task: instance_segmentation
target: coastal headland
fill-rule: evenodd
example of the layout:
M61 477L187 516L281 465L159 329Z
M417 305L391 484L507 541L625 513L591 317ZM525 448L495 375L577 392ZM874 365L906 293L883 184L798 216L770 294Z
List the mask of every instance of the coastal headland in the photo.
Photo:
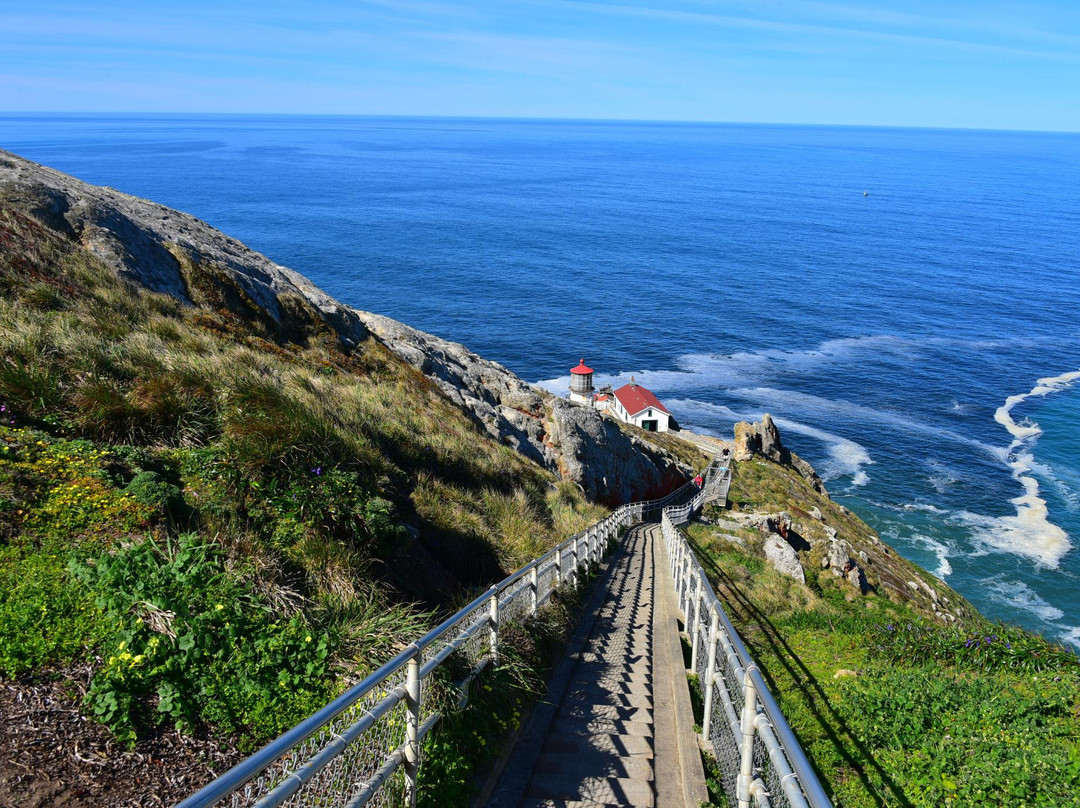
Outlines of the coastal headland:
M306 279L189 215L70 177L0 150L0 588L0 743L16 753L0 766L0 805L129 805L173 802L317 708L452 606L596 519L615 503L663 495L698 472L708 458L695 444L670 435L661 439L535 388L464 346L336 301ZM737 426L732 444L734 478L729 504L709 510L689 535L838 804L994 804L1004 793L1074 805L1080 777L1076 654L1017 629L990 624L942 581L898 555L853 513L832 500L814 469L784 445L771 417Z

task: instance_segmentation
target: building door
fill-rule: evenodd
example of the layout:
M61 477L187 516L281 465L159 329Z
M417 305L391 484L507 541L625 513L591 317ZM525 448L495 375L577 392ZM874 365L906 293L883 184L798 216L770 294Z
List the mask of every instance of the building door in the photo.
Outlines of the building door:
M653 432L657 432L658 421L654 419L652 420L642 420L642 428L647 431Z

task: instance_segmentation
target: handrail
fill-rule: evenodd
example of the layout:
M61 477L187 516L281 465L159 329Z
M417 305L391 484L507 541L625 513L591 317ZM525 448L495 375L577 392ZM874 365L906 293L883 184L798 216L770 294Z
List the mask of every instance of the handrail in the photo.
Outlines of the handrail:
M177 808L207 808L232 795L232 805L279 806L311 784L344 785L338 771L322 776L332 768L348 771L348 792L340 796L351 805L364 805L401 768L406 769L405 800L415 804L416 764L419 743L441 716L436 709L421 723L422 700L421 682L454 653L464 654L472 665L468 681L498 656L499 625L519 615L534 613L564 581L573 581L581 569L600 560L609 542L616 538L622 528L694 492L693 501L704 497L707 486L698 487L691 482L662 498L620 506L612 514L536 558L482 594L314 714L177 805ZM388 750L360 742L363 734L382 718L409 726L408 739ZM711 480L717 466L714 462L706 475ZM324 796L314 799L319 804L330 804ZM408 715L394 717L403 707ZM417 679L411 694L409 681Z
M720 767L729 802L742 808L755 804L775 805L778 798L795 807L831 808L830 801L820 781L719 599L684 534L675 525L686 521L693 507L665 508L662 514L662 533L668 548L674 582L692 644L692 666L703 689L705 715L702 724L702 736L729 763ZM725 467L711 479L715 491L725 497L730 483L730 470ZM721 698L728 719L727 723L714 708L715 694ZM771 785L754 774L764 772ZM755 739L760 740L763 751L758 749ZM736 711L742 705L741 720Z
M706 667L725 671L722 647L730 652L726 661L744 692L734 698L724 690L726 715L735 717L727 737L759 738L771 759L746 758L765 771L775 755L781 793L789 796L788 805L827 808L831 805L771 694L722 607L696 559L675 524L687 521L709 498L726 497L731 475L722 455L709 464L700 487L690 482L663 498L620 506L609 516L552 548L480 595L317 712L179 804L176 808L207 808L231 796L231 805L270 808L283 805L366 805L392 782L406 804L415 804L420 743L443 714L424 694L423 682L452 656L462 659L470 669L459 687L458 705L468 702L468 684L500 654L500 625L536 612L562 583L575 581L582 570L600 559L621 529L659 511L682 609L691 617L691 590L695 591L693 631L695 658L711 660ZM770 805L770 796L761 778L740 777L740 796L753 797L758 805ZM717 627L708 641L709 655L697 654L702 603L706 601ZM734 712L736 704L752 702L753 710L744 710L741 724ZM723 722L706 720L704 733L712 737L712 723L723 729ZM722 672L712 678L723 682ZM739 799L740 808L751 803Z

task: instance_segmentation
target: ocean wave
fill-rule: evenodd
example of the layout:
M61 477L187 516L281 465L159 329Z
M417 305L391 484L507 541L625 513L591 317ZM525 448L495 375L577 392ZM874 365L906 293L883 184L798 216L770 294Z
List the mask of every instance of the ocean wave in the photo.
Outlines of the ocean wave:
M1058 635L1062 642L1075 648L1080 649L1080 626L1068 626L1062 628Z
M621 370L609 373L599 371L594 374L594 385L600 386L604 384L621 385L633 375L638 382L656 392L674 393L700 386L733 388L773 377L779 365L791 371L811 370L822 365L849 361L853 355L861 353L890 354L910 358L910 352L919 342L892 335L867 335L826 340L815 347L801 350L767 349L726 354L693 353L680 355L675 360L678 370ZM535 384L558 395L565 395L569 384L569 367L566 374L555 379L538 380Z
M932 473L926 479L938 494L943 494L947 492L949 488L964 479L961 474L937 458L930 458L926 464Z
M851 476L851 483L856 486L865 486L869 481L869 477L862 466L874 464L867 449L859 443L808 425L785 418L774 417L775 424L785 431L803 435L817 440L825 445L829 458L818 471L825 481L841 476Z
M998 575L984 581L985 590L989 593L992 599L1000 603L1035 615L1045 622L1051 623L1060 619L1064 616L1064 612L1041 597L1026 584L1020 581L1012 580L1003 575Z
M973 447L996 460L1003 459L1002 449L965 436L948 429L883 410L838 399L827 399L795 391L788 391L765 387L747 388L736 388L730 392L750 400L766 400L812 412L828 418L842 417L846 420L857 420L891 427L900 432L913 435L924 435Z
M894 547L905 546L915 546L927 551L934 555L937 561L937 567L934 571L935 575L943 579L954 572L949 557L956 552L956 548L950 544L946 543L927 535L920 533L900 532L901 525L895 525L883 530L880 535L886 542Z

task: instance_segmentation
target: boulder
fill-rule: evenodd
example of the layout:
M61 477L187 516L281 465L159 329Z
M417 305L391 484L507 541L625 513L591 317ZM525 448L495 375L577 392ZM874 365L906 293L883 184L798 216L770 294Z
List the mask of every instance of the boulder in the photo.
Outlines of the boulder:
M846 573L847 580L858 590L860 594L864 595L868 592L869 586L863 570L852 561L849 568Z
M774 535L765 540L764 549L766 558L779 573L795 579L801 583L805 583L805 576L796 552L787 542Z
M821 563L822 569L828 569L837 577L844 576L850 563L854 563L850 557L850 546L846 540L831 537L828 541Z

